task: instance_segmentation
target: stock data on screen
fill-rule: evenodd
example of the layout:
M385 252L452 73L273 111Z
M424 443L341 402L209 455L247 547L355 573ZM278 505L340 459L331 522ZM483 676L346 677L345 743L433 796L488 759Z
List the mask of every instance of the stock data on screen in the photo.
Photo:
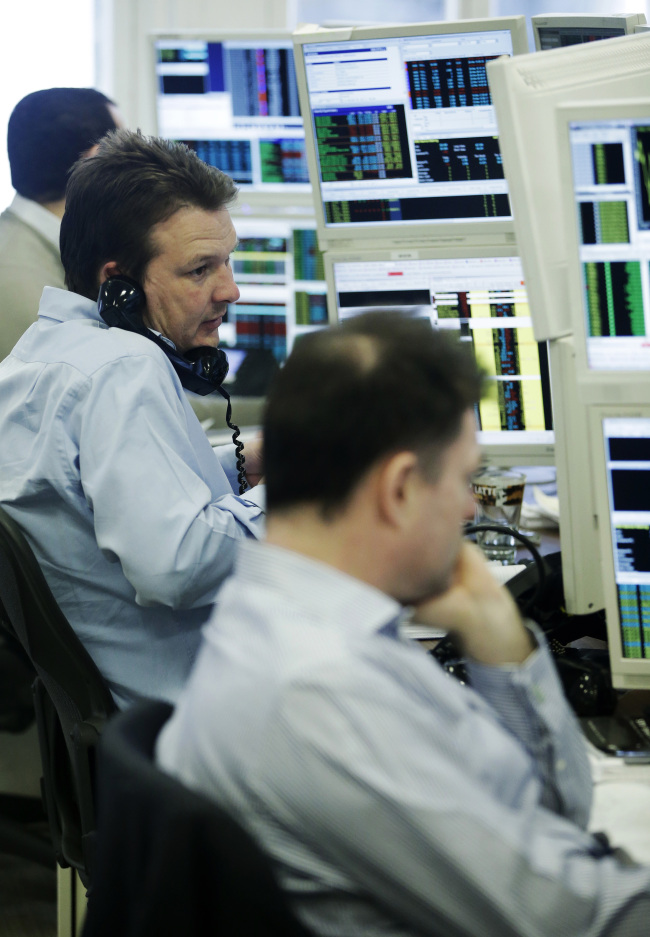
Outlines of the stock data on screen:
M489 381L490 389L477 407L477 422L485 440L487 433L494 440L520 434L529 442L548 442L552 436L552 421L546 344L535 342L520 260L515 256L503 257L467 257L394 261L385 260L339 261L334 264L336 298L339 320L358 314L369 308L394 309L407 315L427 317L436 328L443 329L454 335L471 349Z
M290 41L232 39L221 41L170 38L156 41L157 110L159 135L180 140L196 152L203 161L226 172L242 187L263 191L309 190L303 126L300 113L292 46Z
M508 29L470 33L304 44L303 53L325 221L329 227L359 224L472 221L511 218L511 213L486 69L487 62L501 54L512 55L512 39Z
M627 119L574 122L570 127L573 178L579 233L579 255L582 279L588 367L597 370L634 370L650 368L650 113L646 122Z

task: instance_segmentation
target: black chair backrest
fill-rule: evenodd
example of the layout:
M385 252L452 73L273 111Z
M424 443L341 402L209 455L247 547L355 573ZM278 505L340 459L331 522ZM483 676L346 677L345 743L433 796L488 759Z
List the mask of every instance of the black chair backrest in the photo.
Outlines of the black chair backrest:
M95 885L89 899L83 937L168 937L212 934L221 937L309 937L309 933L294 916L273 876L268 858L247 833L211 799L190 790L157 767L154 760L155 740L173 710L169 702L145 701L116 716L106 728L99 745L98 778L98 826Z
M13 632L28 655L37 674L34 689L34 696L43 771L44 796L54 846L60 865L75 867L86 885L90 881L95 823L93 784L95 745L105 722L116 709L112 696L100 672L72 629L51 592L30 546L19 527L4 509L0 508L0 601L5 622Z

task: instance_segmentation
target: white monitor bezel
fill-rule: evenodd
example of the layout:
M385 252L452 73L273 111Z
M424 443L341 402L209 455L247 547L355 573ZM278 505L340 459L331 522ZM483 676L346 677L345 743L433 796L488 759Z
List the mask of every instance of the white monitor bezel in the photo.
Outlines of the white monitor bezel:
M650 419L650 402L637 405L598 405L589 408L589 428L594 469L594 494L600 546L600 555L611 673L613 686L620 689L650 689L650 658L639 659L623 657L617 591L616 586L614 554L611 533L606 463L607 459L602 421L609 417L638 417Z
M598 370L588 367L588 341L583 281L580 257L580 239L578 219L573 196L573 169L570 142L570 126L572 122L605 119L647 119L650 126L650 94L645 97L584 104L565 104L556 106L560 190L564 197L560 199L563 218L563 228L567 233L566 256L566 314L575 338L575 357L576 377L584 403L605 404L615 400L620 403L636 404L640 393L646 393L642 386L650 383L650 370Z
M499 125L500 145L513 208L516 239L521 256L538 340L552 339L571 334L571 326L566 320L566 247L562 229L563 217L557 194L557 182L559 175L555 109L559 103L618 99L622 96L620 85L641 71L650 75L650 35L644 33L521 56L510 59L503 57L488 64L488 73ZM532 184L532 172L526 163L533 154L536 166L543 166L547 177Z
M334 265L339 262L399 261L420 260L451 260L461 257L465 258L498 257L519 257L515 249L497 245L490 248L469 247L465 248L423 248L416 250L391 249L385 246L366 251L358 250L353 252L331 251L324 252L325 276L327 287L329 322L333 325L338 322ZM503 467L549 465L555 465L555 441L539 443L513 442L509 441L485 443L479 430L478 436L482 457L492 463Z
M167 40L180 42L190 40L196 40L211 43L234 41L251 42L285 42L293 48L292 33L289 29L229 29L219 30L212 27L204 28L197 28L156 30L148 33L150 66L149 73L154 111L156 134L159 134L158 109L158 87L156 43ZM304 189L287 189L281 192L263 191L253 191L250 186L238 184L239 194L237 201L233 207L233 213L259 212L266 215L270 211L291 211L291 207L313 210L313 198L310 185Z
M602 608L604 604L600 571L600 557L595 515L592 475L593 467L588 457L589 445L587 410L576 390L574 337L570 335L548 342L554 422L556 476L562 556L564 605L569 614L589 614Z
M332 29L322 29L312 26L300 27L293 35L295 51L295 63L301 111L305 125L307 159L313 194L319 241L322 250L360 249L364 245L375 245L380 248L388 243L405 247L500 243L504 246L515 244L513 219L486 222L425 222L409 225L405 232L399 225L387 225L388 230L365 227L361 224L335 229L326 226L321 195L320 176L314 139L306 124L312 120L302 46L307 43L334 41L370 40L406 36L441 35L499 30L510 30L514 56L529 51L525 16L482 19L413 23Z
M646 20L645 13L625 13L608 15L569 13L553 13L549 14L536 14L531 17L531 23L536 51L551 51L541 49L540 29L549 28L592 28L596 29L617 28L622 28L625 34L632 33L637 25L645 24Z

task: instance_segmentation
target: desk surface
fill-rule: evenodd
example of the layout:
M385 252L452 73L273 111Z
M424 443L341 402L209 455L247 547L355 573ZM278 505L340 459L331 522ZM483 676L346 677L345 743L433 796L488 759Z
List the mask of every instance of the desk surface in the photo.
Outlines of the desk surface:
M591 818L589 826L591 830L605 832L613 846L622 847L638 862L650 864L650 765L628 765L621 759L610 757L590 748L590 759L594 781L594 798Z

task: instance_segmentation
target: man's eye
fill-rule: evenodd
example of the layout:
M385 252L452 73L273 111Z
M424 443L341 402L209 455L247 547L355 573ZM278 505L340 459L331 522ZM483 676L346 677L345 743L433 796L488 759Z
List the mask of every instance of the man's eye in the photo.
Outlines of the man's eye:
M206 271L207 269L207 265L201 265L191 271L191 274L198 277L203 275Z

